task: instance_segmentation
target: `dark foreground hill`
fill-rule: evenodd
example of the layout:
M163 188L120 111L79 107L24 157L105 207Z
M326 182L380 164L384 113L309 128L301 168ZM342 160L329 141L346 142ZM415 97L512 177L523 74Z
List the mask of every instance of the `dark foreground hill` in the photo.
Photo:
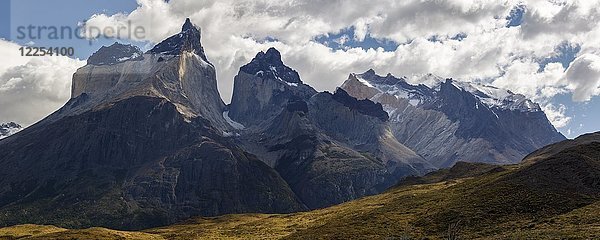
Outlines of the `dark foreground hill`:
M251 239L262 238L307 239L439 239L596 239L600 238L600 139L597 134L585 136L546 147L529 156L523 164L500 167L482 164L461 163L450 169L432 173L420 178L411 178L382 194L315 211L291 214L254 214L230 215L214 218L197 218L175 225L136 232L122 232L98 228L79 230L70 230L46 226L26 225L0 229L0 236L29 239L69 239L81 237L144 239L237 238Z

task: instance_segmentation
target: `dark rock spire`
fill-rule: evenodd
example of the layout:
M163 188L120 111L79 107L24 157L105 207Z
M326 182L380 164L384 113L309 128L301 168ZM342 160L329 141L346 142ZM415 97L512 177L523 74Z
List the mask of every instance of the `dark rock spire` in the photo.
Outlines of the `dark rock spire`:
M188 17L182 27L182 31L179 33L170 37L162 42L158 44L147 53L153 54L176 55L180 55L184 51L192 52L196 54L201 57L204 61L209 62L204 52L204 50L201 44L201 32L199 28L193 24Z
M281 80L290 83L303 83L300 79L299 74L294 70L283 63L280 52L274 48L270 48L265 52L259 52L251 62L241 67L240 71L253 75L256 75L265 78L271 78L275 80Z

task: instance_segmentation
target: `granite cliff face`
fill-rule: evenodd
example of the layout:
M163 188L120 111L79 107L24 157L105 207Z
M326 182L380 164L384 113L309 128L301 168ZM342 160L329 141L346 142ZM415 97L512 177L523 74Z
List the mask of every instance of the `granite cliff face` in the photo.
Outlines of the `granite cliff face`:
M76 227L103 226L124 229L144 228L172 223L197 215L208 216L248 212L285 213L306 210L305 206L276 171L222 135L231 128L223 116L224 105L217 90L214 67L203 56L198 30L187 21L181 33L161 43L153 50L138 57L116 61L110 53L129 49L132 57L140 52L133 47L118 44L99 50L91 59L88 65L78 70L73 79L72 99L62 108L41 122L9 138L0 141L0 161L5 167L0 170L0 222L4 225L23 223L34 223Z
M435 168L414 152L398 142L393 136L388 125L388 116L380 104L367 100L358 100L340 89L334 93L318 93L308 85L303 84L297 72L283 64L280 53L272 48L265 53L261 52L248 64L242 67L235 79L233 99L226 115L238 126L245 127L239 129L237 140L245 150L254 154L278 171L301 200L310 208L320 208L365 196L380 193L402 178L411 175L421 175Z
M137 47L118 44L103 48L90 57L89 64L81 68L74 74L72 88L72 99L59 111L49 119L59 119L65 116L75 115L97 107L119 101L134 96L143 96L165 98L177 106L178 110L189 118L200 116L209 120L217 128L223 131L229 129L222 115L225 106L217 89L216 70L207 60L200 42L200 30L187 20L183 27L181 32L156 45L153 49L142 55ZM118 53L120 58L125 60L116 61L113 53Z
M240 123L247 125L252 125L259 124L264 121L277 115L280 111L290 99L294 99L307 100L318 92L301 81L298 73L294 70L284 65L279 51L271 47L267 52L259 52L253 60L246 65L241 67L239 73L234 80L234 89L231 103L229 107L228 116Z
M369 100L358 100L350 96L342 89L338 88L334 94L325 93L321 93L311 98L310 103L311 108L309 114L313 122L324 132L329 136L349 146L353 149L375 158L386 166L386 170L393 176L393 179L399 179L409 176L418 176L436 169L433 165L428 162L412 150L400 143L393 135L389 123L388 115L383 109L381 104L373 102Z
M437 167L448 167L459 161L505 164L517 163L526 155L543 146L565 139L550 123L540 107L523 96L508 91L486 86L480 86L457 82L452 80L439 80L435 87L431 88L424 85L410 85L405 79L397 78L389 74L385 77L377 75L372 69L362 74L352 74L342 87L351 95L361 99L366 98L382 104L390 116L391 127L395 137L402 143L414 150Z

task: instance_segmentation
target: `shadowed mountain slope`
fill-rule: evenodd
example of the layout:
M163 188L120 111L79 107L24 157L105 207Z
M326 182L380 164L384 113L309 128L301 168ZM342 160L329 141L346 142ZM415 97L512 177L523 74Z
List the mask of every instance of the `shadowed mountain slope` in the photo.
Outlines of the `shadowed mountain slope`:
M539 158L534 163L526 162L522 164L499 167L477 163L459 163L453 168L429 174L417 181L409 179L384 193L331 207L307 212L281 215L255 214L229 215L216 218L196 218L174 225L129 234L147 234L158 239L184 239L192 237L245 239L252 238L287 239L388 239L392 238L407 239L573 239L596 239L600 237L600 140L596 134L563 142L541 149L545 151L563 146L563 150ZM0 235L21 236L37 228L41 233L37 237L50 236L43 231L61 231L57 235L66 238L80 234L79 230L57 230L50 227L29 225L0 229ZM102 229L102 234L116 234L111 230Z

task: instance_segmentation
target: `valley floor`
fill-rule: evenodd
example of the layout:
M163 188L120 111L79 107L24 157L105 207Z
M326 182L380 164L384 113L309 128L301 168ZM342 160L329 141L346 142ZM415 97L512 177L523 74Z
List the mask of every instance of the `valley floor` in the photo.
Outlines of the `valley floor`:
M231 215L213 218L196 218L180 224L135 232L119 231L102 228L93 228L77 230L65 229L52 226L22 225L0 229L0 239L443 239L600 239L600 201L563 213L557 214L537 215L524 213L498 214L488 218L489 212L499 212L493 205L485 209L474 207L477 201L473 201L466 192L472 190L474 186L489 183L508 174L513 170L507 170L481 177L457 179L428 184L401 186L379 195L368 197L325 209L292 214L253 214Z

